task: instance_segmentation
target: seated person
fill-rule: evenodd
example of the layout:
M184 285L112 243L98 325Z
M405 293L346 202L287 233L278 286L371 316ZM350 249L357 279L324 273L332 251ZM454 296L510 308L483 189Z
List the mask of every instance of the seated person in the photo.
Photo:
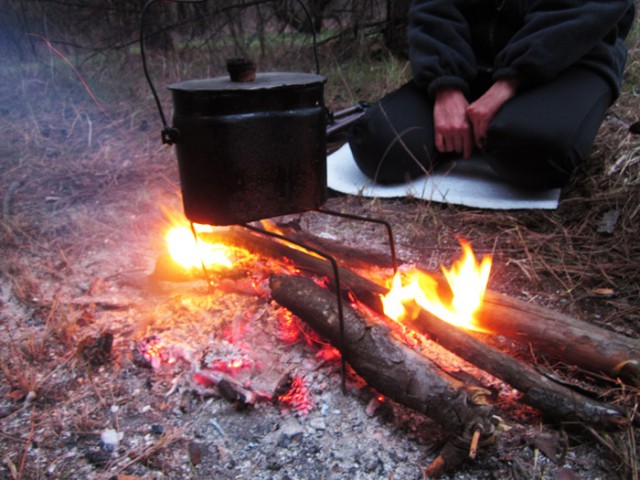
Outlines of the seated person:
M625 42L635 16L635 0L414 0L410 8L408 35L413 80L375 103L350 130L349 142L356 162L363 173L379 183L399 183L427 173L441 160L454 154L467 160L477 148L500 178L517 186L534 189L561 187L568 182L574 170L587 159L607 110L619 94L627 53Z

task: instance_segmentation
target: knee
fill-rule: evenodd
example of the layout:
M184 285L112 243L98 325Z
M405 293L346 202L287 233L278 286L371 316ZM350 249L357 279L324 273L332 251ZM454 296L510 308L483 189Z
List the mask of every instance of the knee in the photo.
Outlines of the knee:
M488 133L485 148L487 161L494 171L503 179L516 186L529 189L545 189L562 187L568 183L576 167L584 161L584 154L577 149L570 141L570 137L556 131L544 132L532 132L525 129L519 130L513 125L503 127L495 124Z
M413 127L409 130L398 132L388 126L377 125L369 119L365 118L353 125L349 135L349 143L356 163L362 172L376 182L385 184L400 183L427 173L431 167L430 157L431 153L426 140L431 133L420 127Z
M487 156L487 161L496 174L504 180L517 187L534 190L544 190L554 188L560 188L566 185L571 178L573 170L567 170L553 158L538 156L526 158L514 154L500 153L495 153Z
M413 84L409 83L378 101L352 126L348 138L356 163L367 176L380 183L399 183L426 173L431 169L433 152L433 139L432 108L425 94Z

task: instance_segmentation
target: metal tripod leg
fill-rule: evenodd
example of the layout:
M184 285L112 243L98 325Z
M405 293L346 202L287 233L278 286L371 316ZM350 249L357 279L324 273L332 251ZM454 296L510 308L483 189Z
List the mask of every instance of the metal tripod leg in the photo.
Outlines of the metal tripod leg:
M336 288L336 296L339 320L339 348L341 355L341 384L343 392L346 393L346 355L344 335L344 317L342 301L342 291L339 270L337 262L334 257L324 252L299 242L277 233L271 232L246 224L242 225L247 229L273 237L298 246L308 250L326 259L331 263L334 275Z
M387 221L382 219L359 216L360 215L349 214L321 208L316 210L321 213L355 220L368 222L383 225L386 229L389 241L390 251L392 262L392 267L395 275L398 269L394 237L390 223Z

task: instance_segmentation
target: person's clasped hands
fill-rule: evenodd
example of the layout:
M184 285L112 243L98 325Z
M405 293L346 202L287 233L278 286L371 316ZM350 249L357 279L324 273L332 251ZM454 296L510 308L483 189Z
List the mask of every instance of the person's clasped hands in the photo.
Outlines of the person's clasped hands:
M437 150L444 153L461 153L464 159L468 159L471 155L474 145L481 150L490 124L495 115L504 104L516 94L519 81L513 77L498 80L479 98L470 105L463 93L458 88L441 88L436 95L434 110L435 145Z

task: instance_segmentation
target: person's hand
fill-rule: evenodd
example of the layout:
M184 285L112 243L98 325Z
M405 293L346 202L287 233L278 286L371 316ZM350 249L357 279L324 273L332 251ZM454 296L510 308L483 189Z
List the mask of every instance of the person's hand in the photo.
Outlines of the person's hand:
M473 146L472 139L472 128L467 118L467 109L469 105L463 93L459 90L452 88L444 88L437 91L434 108L434 122L435 144L436 149L441 152L453 152L462 153L465 159L469 158L471 154Z
M466 114L472 126L474 142L478 148L482 148L485 140L488 128L495 115L504 104L508 100L516 94L519 83L517 79L511 78L496 81L481 97L466 108Z

